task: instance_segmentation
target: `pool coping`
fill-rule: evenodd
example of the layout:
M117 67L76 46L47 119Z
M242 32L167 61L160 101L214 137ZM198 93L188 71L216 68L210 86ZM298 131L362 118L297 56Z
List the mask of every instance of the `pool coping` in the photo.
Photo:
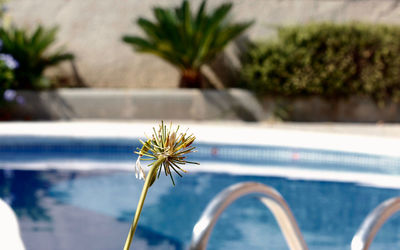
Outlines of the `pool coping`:
M317 130L314 131L300 128L296 129L280 126L269 126L264 124L256 123L225 122L215 123L202 123L194 121L190 122L178 122L184 130L186 128L197 137L197 141L204 143L217 143L222 142L225 144L271 146L279 146L297 148L320 149L346 152L372 154L385 156L400 157L400 137L386 137L377 135L372 133L368 134L360 134L354 133L354 128L348 132L333 132ZM27 136L50 137L90 138L129 139L144 138L146 134L149 135L152 133L152 128L157 126L158 121L143 121L121 122L99 121L60 121L56 122L14 122L0 123L0 136ZM328 131L330 125L326 125ZM177 121L172 124L178 124Z

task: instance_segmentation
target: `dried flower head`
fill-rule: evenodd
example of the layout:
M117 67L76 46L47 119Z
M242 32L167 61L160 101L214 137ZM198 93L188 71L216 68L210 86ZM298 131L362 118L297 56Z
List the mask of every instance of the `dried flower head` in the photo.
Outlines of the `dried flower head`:
M146 142L139 140L143 144L142 148L135 152L139 156L135 167L136 177L140 179L144 179L146 178L142 167L140 163L141 160L147 160L154 161L147 166L151 167L158 164L157 177L159 177L162 171L164 171L165 175L169 175L172 181L173 185L175 185L172 173L172 170L182 178L181 172L186 173L186 171L180 166L187 164L199 164L187 160L186 155L194 151L195 147L191 146L195 139L194 134L187 135L187 132L183 133L179 133L179 126L174 130L172 130L172 124L170 124L169 128L162 122L157 132L153 127L154 134L149 138L147 138ZM157 176L152 176L153 180L150 182L153 184Z

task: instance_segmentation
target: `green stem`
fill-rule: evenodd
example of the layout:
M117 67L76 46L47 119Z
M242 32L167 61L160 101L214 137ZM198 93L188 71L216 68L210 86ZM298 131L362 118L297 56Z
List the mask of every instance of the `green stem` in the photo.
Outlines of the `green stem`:
M147 193L148 190L151 185L151 180L156 177L157 172L158 168L165 159L164 157L160 157L154 164L151 168L146 177L145 183L144 184L140 198L135 214L134 219L132 223L125 243L124 250L129 250L132 240L136 230L139 219Z

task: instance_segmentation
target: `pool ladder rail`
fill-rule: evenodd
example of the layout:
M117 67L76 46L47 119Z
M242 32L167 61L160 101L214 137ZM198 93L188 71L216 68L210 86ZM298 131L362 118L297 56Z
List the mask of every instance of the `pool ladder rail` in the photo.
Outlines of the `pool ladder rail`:
M270 209L278 223L288 245L291 250L307 250L308 248L305 242L295 219L289 207L286 202L276 190L260 183L252 182L245 182L230 186L217 195L209 204L194 227L192 235L192 240L190 246L190 250L205 250L212 230L223 211L231 204L238 199L245 196L255 194L259 195L259 199L266 207ZM400 210L400 197L396 197L385 201L379 205L367 216L354 236L351 243L351 250L368 250L376 234L384 223L394 214Z
M281 195L274 189L260 183L252 182L245 182L230 186L217 195L209 204L194 227L191 240L190 250L205 250L212 231L219 217L226 208L235 201L240 198L249 195L258 194L260 200L266 207L270 209L278 223L288 245L291 250L309 250L305 242L295 219L288 205Z
M352 240L351 245L351 250L368 250L375 236L383 224L394 214L400 210L400 197L395 197L397 198L392 198L387 200L383 202L379 205L366 217L355 235Z

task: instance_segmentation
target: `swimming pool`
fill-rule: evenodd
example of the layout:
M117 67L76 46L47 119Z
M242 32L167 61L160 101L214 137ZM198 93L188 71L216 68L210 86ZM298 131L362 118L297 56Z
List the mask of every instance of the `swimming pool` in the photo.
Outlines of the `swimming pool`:
M293 147L227 144L217 143L197 143L199 152L192 159L202 163L201 171L194 171L177 181L176 187L172 187L169 178L162 178L150 190L134 241L140 249L185 249L190 241L193 226L210 200L223 189L232 184L244 181L257 181L273 187L282 194L293 211L310 249L332 250L349 248L351 239L366 215L382 201L400 194L398 182L400 159L396 157L359 153ZM134 159L131 151L139 146L136 139L11 136L1 136L0 141L0 196L10 203L19 216L24 242L32 250L61 249L122 249L123 245L143 183L135 179L131 170ZM246 197L233 204L221 217L212 234L208 249L287 249L286 244L271 213L255 197ZM400 220L396 215L385 224L374 241L372 249L390 249L400 244Z

